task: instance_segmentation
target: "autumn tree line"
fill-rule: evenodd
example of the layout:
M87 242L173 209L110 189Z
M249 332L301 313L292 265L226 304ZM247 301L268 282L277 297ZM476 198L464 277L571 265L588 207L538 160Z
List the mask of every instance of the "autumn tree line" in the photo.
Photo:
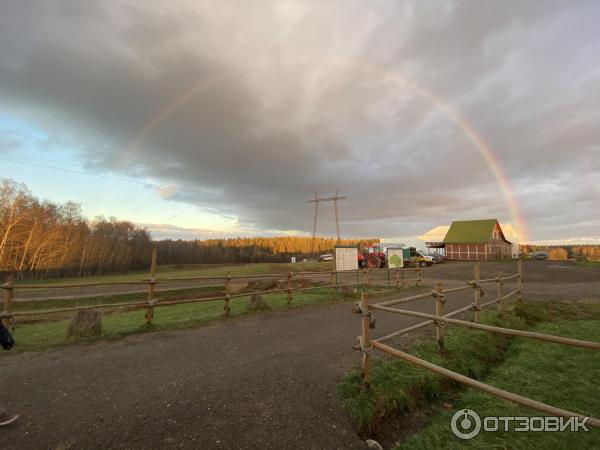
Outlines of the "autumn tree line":
M158 261L164 264L201 264L275 262L289 262L291 257L304 258L315 257L323 253L333 252L337 239L318 237L313 241L311 237L288 236L286 237L253 237L222 239L194 240L190 241L180 240L164 240L158 242ZM339 243L340 245L363 246L379 242L379 239L342 239Z
M24 185L3 179L0 183L0 274L4 276L11 273L21 278L43 278L69 276L84 276L113 273L147 268L151 257L152 243L148 231L129 222L99 217L90 222L82 216L80 206L72 201L61 204L38 200Z
M544 251L548 253L548 257L552 260L565 260L570 259L587 261L588 260L600 260L600 246L596 245L573 245L551 246L529 245L521 245L521 253L527 254L536 251Z
M29 191L25 185L6 179L0 181L0 275L4 280L9 273L21 278L80 277L96 275L121 273L136 270L147 270L150 265L153 244L158 246L158 264L205 264L271 262L289 261L292 255L302 258L332 251L336 243L334 239L322 238L288 237L215 239L205 240L166 240L153 242L148 231L130 222L110 218L98 217L90 221L82 215L80 206L72 201L61 204L40 200ZM343 245L361 245L379 241L373 240L342 240Z

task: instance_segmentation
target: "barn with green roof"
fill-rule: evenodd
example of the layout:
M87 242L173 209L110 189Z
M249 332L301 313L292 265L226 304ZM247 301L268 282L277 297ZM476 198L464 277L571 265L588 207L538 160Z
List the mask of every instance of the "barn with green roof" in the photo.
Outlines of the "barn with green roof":
M444 244L446 251L446 258L452 260L467 260L471 261L499 259L504 258L511 258L511 243L506 238L503 233L499 223L496 219L486 219L482 220L454 221L451 225L444 239Z

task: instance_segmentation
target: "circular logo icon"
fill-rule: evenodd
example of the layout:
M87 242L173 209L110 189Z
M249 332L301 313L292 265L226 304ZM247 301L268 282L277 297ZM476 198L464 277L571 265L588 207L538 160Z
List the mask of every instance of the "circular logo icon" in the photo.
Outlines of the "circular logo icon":
M461 439L466 440L471 439L478 435L481 429L481 420L479 416L475 411L468 409L464 409L456 412L453 416L451 422L451 428L454 435Z

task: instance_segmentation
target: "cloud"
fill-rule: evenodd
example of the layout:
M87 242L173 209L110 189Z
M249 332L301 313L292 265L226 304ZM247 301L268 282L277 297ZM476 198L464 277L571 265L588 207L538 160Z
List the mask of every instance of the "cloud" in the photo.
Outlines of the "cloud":
M161 197L165 199L169 199L173 197L176 193L177 192L177 188L175 186L171 185L168 185L164 186L158 186L156 189Z
M309 236L305 233L297 230L275 230L239 229L226 231L209 229L180 227L170 224L137 223L137 225L144 228L150 232L152 239L156 240L165 239L181 239L186 240L228 238L261 236L265 237L272 236L277 236L283 234L290 236Z
M232 237L228 234L214 230L198 228L192 228L180 227L169 224L162 224L140 223L136 225L143 227L149 231L152 238L156 240L167 239L181 239L185 240L219 238Z
M512 185L533 240L595 235L600 210L589 206L598 199L600 143L600 65L600 5L596 2L506 2L493 4L474 1L434 2L356 1L159 2L151 7L142 1L77 3L40 1L3 3L0 19L0 113L19 116L57 136L68 136L83 145L120 154L121 158L83 152L79 156L88 167L153 179L178 188L160 190L164 198L195 205L210 212L237 217L244 229L311 231L313 209L307 202L315 191L327 195L338 189L349 199L340 203L343 235L415 236L432 227L456 219L491 217L512 222L508 206L488 166L464 134L433 104L402 80L409 78L459 112L493 150ZM334 234L333 210L323 204L318 231Z

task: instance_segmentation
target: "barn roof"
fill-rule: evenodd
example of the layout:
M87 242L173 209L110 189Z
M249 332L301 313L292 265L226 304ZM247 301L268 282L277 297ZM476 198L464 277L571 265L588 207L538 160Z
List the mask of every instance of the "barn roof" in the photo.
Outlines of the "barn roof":
M479 243L483 244L488 242L496 223L498 223L496 219L487 219L483 220L455 221L451 224L443 243L451 243L455 244L468 243ZM504 240L507 239L503 236Z

